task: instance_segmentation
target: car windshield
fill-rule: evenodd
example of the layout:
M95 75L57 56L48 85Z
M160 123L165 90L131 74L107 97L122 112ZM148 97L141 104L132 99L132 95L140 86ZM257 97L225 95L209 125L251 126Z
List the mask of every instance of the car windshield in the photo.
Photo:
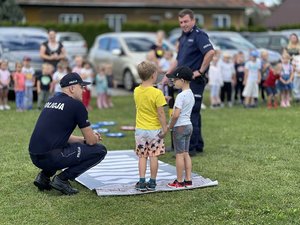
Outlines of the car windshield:
M8 36L1 37L0 41L3 49L5 51L15 51L34 50L39 50L41 43L47 41L47 37L43 36L33 35L34 36L28 35L17 36L15 35L6 35Z
M124 39L127 45L129 50L133 52L145 52L149 51L154 43L155 42L151 40L143 37L128 37Z
M249 42L245 41L242 39L237 38L233 37L230 38L226 37L220 37L222 38L211 36L213 37L210 37L214 44L218 46L222 49L237 49L244 50L255 49L256 47L252 44Z

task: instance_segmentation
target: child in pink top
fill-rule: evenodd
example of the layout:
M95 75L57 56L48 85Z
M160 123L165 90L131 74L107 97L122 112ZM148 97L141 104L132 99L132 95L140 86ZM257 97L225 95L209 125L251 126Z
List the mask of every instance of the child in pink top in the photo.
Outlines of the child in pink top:
M22 64L19 62L17 62L16 65L16 69L13 75L14 82L15 98L16 106L16 110L19 111L19 112L24 110L24 106L25 88L25 82L26 76L23 72L22 74Z
M1 62L0 71L0 110L9 110L10 108L10 106L8 104L8 89L10 81L10 73L8 69L7 70L8 64L8 62L7 61L3 61Z

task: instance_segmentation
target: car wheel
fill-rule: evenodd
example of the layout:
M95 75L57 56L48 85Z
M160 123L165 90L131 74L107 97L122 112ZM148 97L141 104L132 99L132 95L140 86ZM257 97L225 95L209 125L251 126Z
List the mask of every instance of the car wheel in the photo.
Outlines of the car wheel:
M123 79L124 88L129 91L132 91L135 86L135 82L133 78L133 76L130 70L126 70L124 74Z

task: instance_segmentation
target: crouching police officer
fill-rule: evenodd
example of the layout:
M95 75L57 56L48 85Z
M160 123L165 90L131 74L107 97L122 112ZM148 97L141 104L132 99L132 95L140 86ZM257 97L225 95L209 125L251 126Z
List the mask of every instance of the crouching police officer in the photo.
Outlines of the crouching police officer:
M70 195L78 193L78 190L74 188L70 185L69 180L73 180L88 169L94 166L103 160L107 152L106 147L99 143L102 139L99 133L94 133L88 120L88 113L85 107L81 101L82 97L82 91L85 86L90 84L90 82L84 82L77 73L69 73L62 78L60 82L62 89L62 93L50 99L45 105L39 117L29 143L29 151L31 159L34 165L41 169L33 184L40 190L49 190L53 188L62 192L63 194ZM82 136L76 136L72 134L77 125L81 129ZM66 169L56 175L57 170ZM52 182L49 180L53 176Z

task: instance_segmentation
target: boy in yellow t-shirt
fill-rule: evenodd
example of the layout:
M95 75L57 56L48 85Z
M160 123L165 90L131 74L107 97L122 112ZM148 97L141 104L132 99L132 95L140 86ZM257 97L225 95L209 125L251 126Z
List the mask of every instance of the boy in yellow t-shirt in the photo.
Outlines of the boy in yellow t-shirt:
M165 114L163 106L166 106L166 100L161 90L153 87L153 85L156 81L157 77L157 67L153 64L149 62L143 62L138 65L138 72L142 82L134 91L134 99L136 107L136 128L135 132L136 152L139 158L139 164L138 162L140 180L135 186L136 189L142 191L151 190L155 190L156 186L156 179L158 168L158 156L165 153L165 148L163 139L166 134L168 129L167 126ZM145 178L148 156L150 159L150 180L146 184Z

